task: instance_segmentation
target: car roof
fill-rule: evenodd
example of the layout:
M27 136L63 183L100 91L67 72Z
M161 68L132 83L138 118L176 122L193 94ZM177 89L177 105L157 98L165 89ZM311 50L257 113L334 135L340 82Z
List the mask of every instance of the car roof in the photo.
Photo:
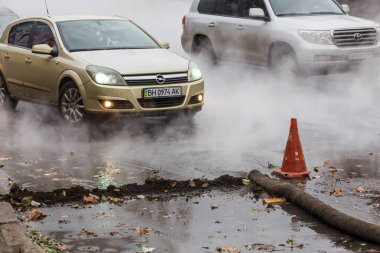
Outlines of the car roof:
M37 17L39 16L33 17L25 18L22 20L31 19L44 19L49 20L53 22L73 21L82 20L125 20L126 18L119 16L110 16L92 15L53 15L49 16L43 16Z

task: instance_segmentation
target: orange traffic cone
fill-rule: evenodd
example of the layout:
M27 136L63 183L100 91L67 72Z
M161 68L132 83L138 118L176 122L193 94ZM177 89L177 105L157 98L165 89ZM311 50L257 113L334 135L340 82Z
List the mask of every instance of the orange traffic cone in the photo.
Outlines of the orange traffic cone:
M289 179L296 178L308 177L309 173L310 173L307 169L302 148L298 132L297 119L293 118L291 120L291 124L289 136L283 160L282 167L278 170L275 171L272 173Z

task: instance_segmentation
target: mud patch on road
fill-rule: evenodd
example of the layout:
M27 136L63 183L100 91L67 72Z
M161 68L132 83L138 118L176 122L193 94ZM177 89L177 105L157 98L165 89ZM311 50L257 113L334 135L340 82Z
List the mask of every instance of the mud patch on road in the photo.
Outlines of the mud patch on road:
M1 196L1 199L9 202L15 206L22 206L22 200L25 198L29 198L36 202L42 203L48 206L60 203L66 203L83 201L83 197L91 194L96 196L108 198L130 199L138 196L142 196L148 200L152 199L167 200L181 196L197 196L211 190L236 189L244 186L243 178L224 175L213 180L203 179L205 178L180 181L163 179L156 175L147 178L145 184L140 185L136 184L130 184L118 187L114 186L110 186L106 189L102 189L96 188L91 190L80 186L76 186L68 189L58 189L51 192L35 192L23 189L16 185L12 186L9 194Z

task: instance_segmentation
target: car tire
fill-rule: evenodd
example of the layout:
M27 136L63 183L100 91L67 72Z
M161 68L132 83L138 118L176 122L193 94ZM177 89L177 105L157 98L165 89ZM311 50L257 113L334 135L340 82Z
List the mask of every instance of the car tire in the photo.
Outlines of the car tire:
M86 119L85 106L84 107L82 96L77 86L72 80L63 85L60 91L58 107L59 112L63 120L71 124L77 124L84 121Z
M274 46L271 50L269 56L269 68L276 73L290 74L297 75L301 74L301 73L297 59L296 54L293 49L289 46Z
M217 62L217 58L212 44L209 38L205 37L201 37L197 36L199 37L195 37L193 42L192 49L191 53L196 57L203 57L211 64L216 64Z
M0 107L10 111L14 111L16 109L18 102L18 100L11 97L6 84L4 77L1 74L0 77Z

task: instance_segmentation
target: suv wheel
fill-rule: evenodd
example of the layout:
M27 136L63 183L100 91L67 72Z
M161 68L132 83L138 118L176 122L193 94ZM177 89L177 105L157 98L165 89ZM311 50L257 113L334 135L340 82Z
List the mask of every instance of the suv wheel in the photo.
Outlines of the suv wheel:
M293 49L288 46L276 46L271 49L269 59L269 68L275 71L275 73L285 73L296 74L300 74L300 71L296 55Z
M5 80L3 76L1 74L0 76L0 107L4 108L8 110L15 110L17 106L18 102L18 100L11 98L11 97L7 88Z
M83 102L82 97L78 88L74 82L70 81L70 82L66 83L61 90L59 100L59 111L63 119L69 123L76 124L84 120L85 116L85 108Z
M202 56L200 57L204 57L210 62L208 63L214 64L217 62L217 58L214 51L212 44L209 38L205 37L199 37L199 36L194 39L192 47L192 54L197 57Z

